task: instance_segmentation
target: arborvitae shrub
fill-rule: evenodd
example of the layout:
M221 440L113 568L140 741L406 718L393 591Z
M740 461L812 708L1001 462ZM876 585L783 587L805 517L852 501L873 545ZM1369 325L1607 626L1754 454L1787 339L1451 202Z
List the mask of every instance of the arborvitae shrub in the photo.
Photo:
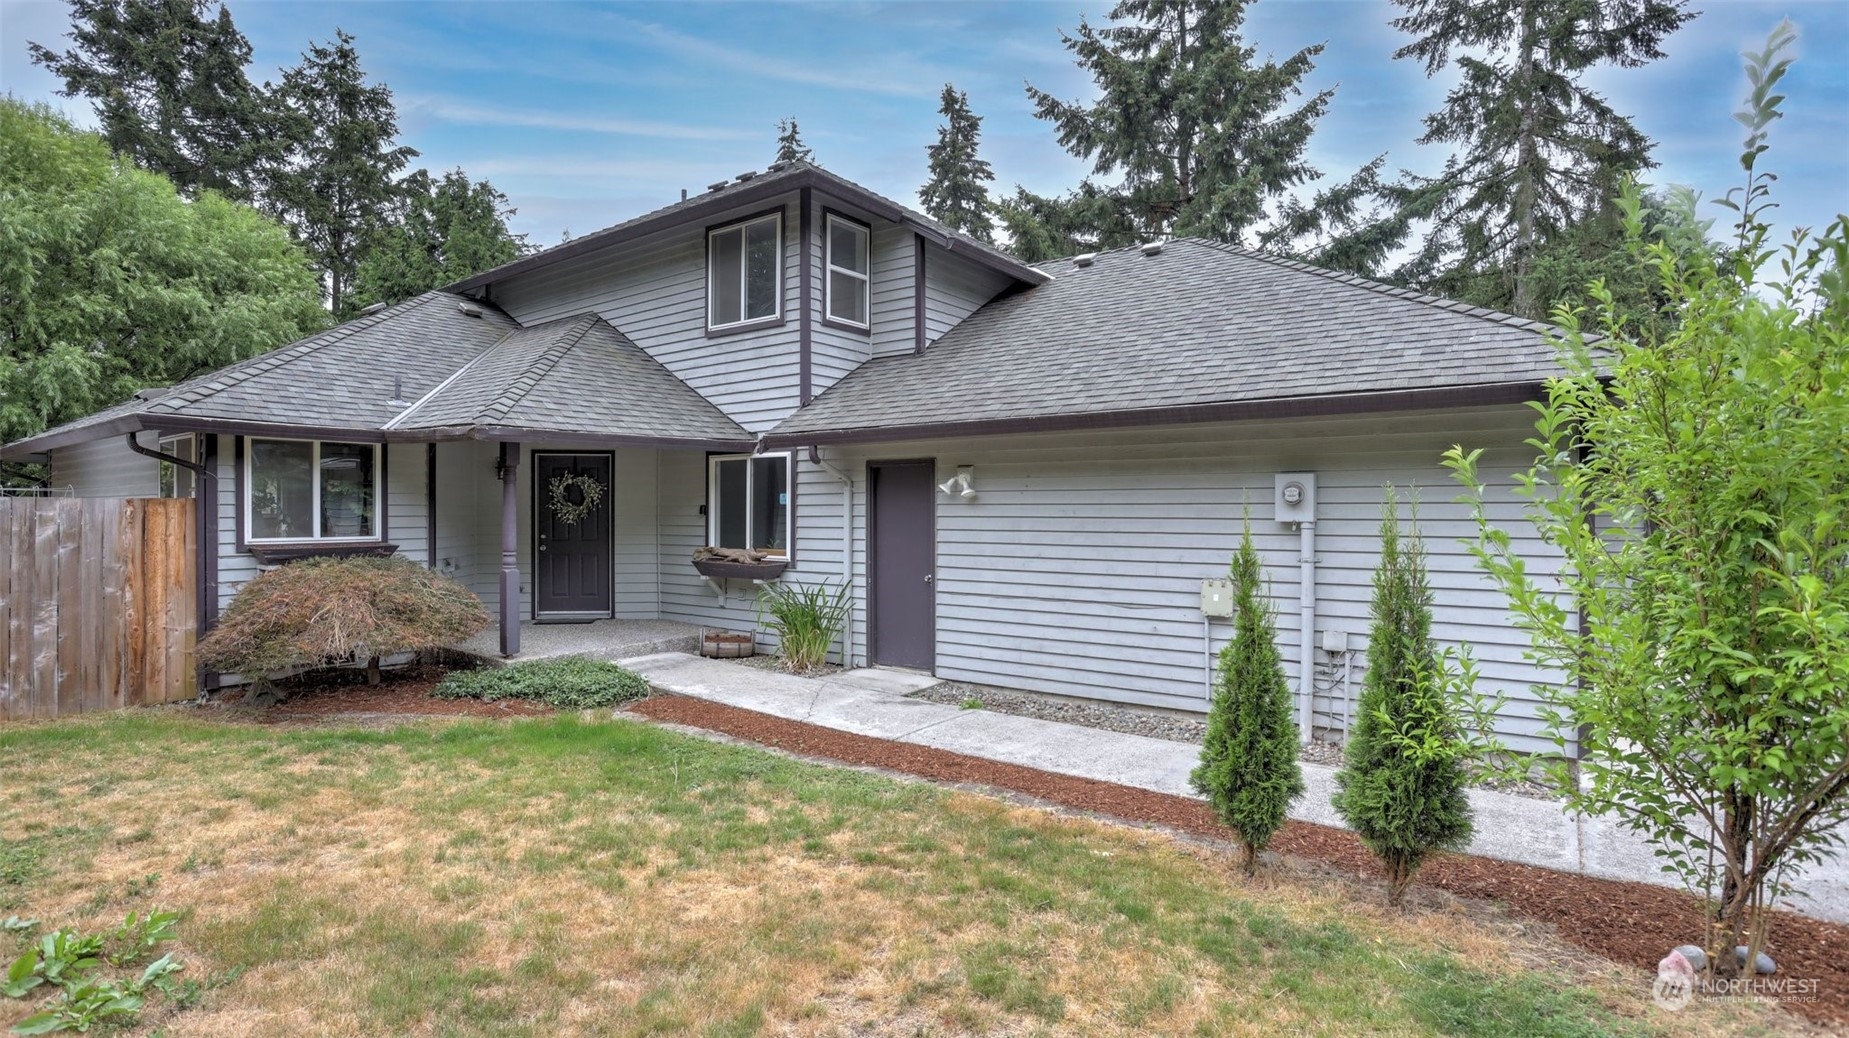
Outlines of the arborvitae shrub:
M1431 592L1427 581L1423 546L1415 524L1402 538L1397 512L1398 495L1388 487L1381 526L1381 562L1375 575L1367 672L1354 728L1346 747L1344 767L1338 772L1334 807L1384 867L1391 904L1399 904L1416 871L1433 850L1463 850L1472 833L1465 767L1468 751L1450 698L1457 683L1450 660L1437 652L1431 633Z
M1305 791L1298 755L1299 735L1292 718L1292 699L1276 644L1275 611L1263 592L1263 572L1248 525L1230 567L1236 612L1234 637L1220 652L1218 678L1200 763L1190 777L1194 789L1207 797L1217 816L1234 832L1243 849L1242 864L1248 875L1255 870L1258 854L1285 823L1288 805Z

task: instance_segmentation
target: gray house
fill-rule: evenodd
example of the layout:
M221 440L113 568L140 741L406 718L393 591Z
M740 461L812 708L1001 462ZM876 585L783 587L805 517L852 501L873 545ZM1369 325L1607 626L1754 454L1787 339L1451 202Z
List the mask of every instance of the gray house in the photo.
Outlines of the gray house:
M84 495L205 494L199 557L204 625L261 569L310 554L395 551L463 581L502 617L502 651L517 656L521 623L649 618L745 632L757 625L753 579L852 583L855 607L841 653L851 662L929 670L947 678L1157 707L1203 710L1214 656L1228 632L1216 586L1248 516L1264 553L1304 714L1319 731L1345 729L1362 673L1383 484L1420 488L1441 641L1470 644L1486 684L1512 698L1502 726L1516 744L1539 748L1524 638L1455 540L1472 531L1438 457L1452 443L1486 448L1489 475L1526 467L1533 400L1555 367L1545 325L1217 244L1184 239L1030 266L811 164L776 166L184 384L3 447L0 457L49 461L53 483ZM752 549L767 560L754 567L696 567L691 556L705 544ZM1519 509L1508 479L1491 488L1497 518L1518 527ZM178 459L169 465L130 449L129 441Z

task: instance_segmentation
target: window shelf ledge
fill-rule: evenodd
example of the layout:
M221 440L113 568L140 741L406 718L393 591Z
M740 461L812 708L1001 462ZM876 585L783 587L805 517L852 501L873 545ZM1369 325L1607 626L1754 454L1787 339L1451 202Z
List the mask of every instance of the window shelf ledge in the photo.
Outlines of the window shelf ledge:
M277 565L309 558L370 556L389 557L397 553L398 545L378 542L325 544L307 542L299 543L247 544L248 553L262 565Z

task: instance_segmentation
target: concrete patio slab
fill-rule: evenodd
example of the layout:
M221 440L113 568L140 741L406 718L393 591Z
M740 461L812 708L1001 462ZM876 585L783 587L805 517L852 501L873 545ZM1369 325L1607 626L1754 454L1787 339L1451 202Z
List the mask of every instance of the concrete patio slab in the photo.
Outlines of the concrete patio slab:
M982 710L931 703L860 684L852 671L826 678L810 679L672 652L621 661L661 690L863 735L900 741L1041 770L1192 797L1187 778L1198 760L1198 746ZM1662 872L1647 842L1608 819L1570 815L1558 802L1474 788L1469 794L1476 822L1471 854L1568 872L1679 888L1677 879ZM1793 882L1799 894L1783 906L1822 919L1849 923L1849 867L1840 859L1807 870ZM1330 799L1336 788L1334 768L1304 763L1305 794L1291 806L1292 819L1343 828Z
M462 643L452 646L453 650L491 665L576 655L611 662L635 656L666 652L697 653L703 628L696 625L673 621L616 619L570 624L543 624L524 622L521 626L521 652L510 660L500 655L498 629L491 628Z

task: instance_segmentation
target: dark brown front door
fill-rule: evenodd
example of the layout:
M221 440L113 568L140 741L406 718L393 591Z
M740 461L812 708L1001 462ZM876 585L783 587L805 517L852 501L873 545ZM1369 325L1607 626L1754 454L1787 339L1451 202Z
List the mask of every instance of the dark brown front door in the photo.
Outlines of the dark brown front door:
M535 618L539 620L590 620L610 617L612 609L611 517L616 489L612 485L612 460L609 454L534 453Z
M872 663L932 671L935 660L935 462L927 461L875 462L869 465L870 509L870 654Z

